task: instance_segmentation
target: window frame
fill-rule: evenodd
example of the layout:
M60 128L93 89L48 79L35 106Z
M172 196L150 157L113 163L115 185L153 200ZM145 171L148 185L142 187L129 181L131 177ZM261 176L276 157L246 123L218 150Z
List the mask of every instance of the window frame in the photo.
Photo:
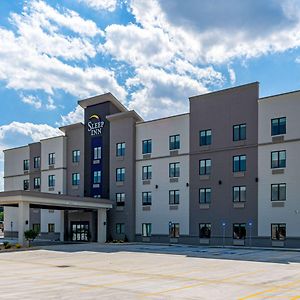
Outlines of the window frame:
M55 165L55 159L56 161L55 152L51 152L53 153L49 153L48 156L48 165L50 166Z
M169 225L169 237L172 238L179 238L180 236L180 223L172 223L170 224Z
M180 134L177 134L169 136L169 148L170 152L172 150L179 150L180 148ZM171 140L174 139L173 141Z
M145 165L147 166L142 166L142 180L151 180L152 178L152 165ZM144 171L145 169L146 171L146 172Z
M35 177L34 180L34 189L40 189L41 185L41 177ZM39 183L39 185L36 185L36 181L40 182Z
M125 156L126 148L126 143L124 142L119 142L121 143L116 143L116 157L123 157Z
M98 160L102 159L102 147L100 146L96 146L94 147L93 148L93 160Z
M286 201L286 191L287 193L286 187L286 183L274 183L276 184L271 184L271 201L274 202L282 201ZM277 199L273 199L273 187L274 187L277 186ZM284 185L284 199L280 199L281 197L280 198L281 194L280 187L281 186Z
M142 140L142 152L143 156L145 154L151 154L152 152L152 139L145 139L147 140Z
M151 206L152 204L152 192L150 191L145 191L143 192L142 193L142 206Z
M169 205L179 205L180 203L180 190L176 189L177 190L169 190Z
M200 130L199 133L199 146L207 146L212 144L212 129L206 129L204 130ZM202 143L202 136L204 139L204 143ZM202 134L202 133L204 133L203 137ZM209 133L211 134L208 134Z
M100 170L96 170L94 171L93 172L93 184L100 184L102 181L102 171Z
M271 240L274 241L285 241L286 239L286 223L271 223ZM284 233L285 233L283 238L273 238L273 226L278 226L278 230L281 226L283 226L285 230ZM277 235L277 231L275 234Z
M247 168L247 155L245 154L241 154L237 155L234 155L232 160L233 164L233 173L242 172L246 172ZM238 163L238 170L235 170L235 158L237 157L239 158ZM245 157L245 160L244 158L245 166L243 170L242 168L242 162L241 164L242 159L240 158Z
M55 233L55 223L48 223L48 233ZM51 231L50 229L51 227Z
M125 235L125 223L116 223L116 234L121 235Z
M211 237L211 223L199 223L199 238L202 239L210 239ZM208 236L202 235L201 236L201 225L205 225L202 228L208 228L209 230L209 234Z
M24 161L23 159L23 171L29 171L30 165L29 159L25 159Z
M29 179L24 179L23 182L23 190L25 191L29 191L30 187L30 183Z
M232 199L233 203L242 203L246 202L247 193L247 189L246 185L241 185L243 186L233 186L232 189ZM238 201L235 200L235 188L238 188L238 192L239 196L238 197ZM242 196L242 195L243 191L245 194L245 200L241 200L243 199ZM246 190L242 191L243 187Z
M173 163L169 163L169 178L179 178L180 176L180 162L171 162ZM173 168L173 173L172 171Z
M286 122L287 118L285 117L277 117L279 118L275 118L271 119L271 136L274 136L286 134L286 124L287 124ZM281 133L280 120L285 120L284 125L284 129ZM277 125L274 126L277 126L277 131L273 130L273 122L276 122L277 120Z
M212 193L212 188L210 187L200 187L198 193L199 193L198 198L199 205L200 204L209 204L211 203ZM204 201L201 201L201 191L204 191ZM208 197L208 193L209 195L209 200Z
M123 167L119 168L116 168L116 182L124 182L125 180L125 168Z
M200 159L199 162L199 174L200 176L207 175L211 175L212 164L212 160L210 159ZM202 168L201 166L201 162L204 162L204 173L201 173ZM208 161L210 162L210 166L208 166ZM209 173L208 171L209 169Z
M54 188L56 183L55 181L56 181L55 175L48 175L48 187L50 188Z
M246 123L243 123L239 124L233 125L233 141L242 141L247 139L247 128ZM235 130L236 128L238 131L238 136L236 139ZM244 129L244 133L243 131Z
M277 150L275 151L271 151L271 169L277 169L286 168L286 163L287 159L286 150ZM281 160L280 159L280 153L284 153L285 154L284 161L284 165L283 167L280 163ZM277 166L273 166L273 154L277 154Z
M35 158L34 156L34 169L39 169L41 165L41 157L40 156L36 156Z
M80 161L80 154L81 154L80 150L76 149L78 150L73 150L72 153L72 163L79 163Z
M80 184L80 173L76 172L78 173L72 173L72 186L79 186Z
M233 239L236 240L246 240L247 236L247 232L246 223L233 223ZM234 230L236 225L238 225L240 230L240 234L241 232L241 228L244 228L245 232L245 234L242 238L235 236L235 232Z
M152 223L142 223L142 237L151 237L152 233ZM145 235L144 232L144 228L145 230Z
M125 206L125 201L126 197L124 192L120 192L115 194L116 196L116 206L118 207Z

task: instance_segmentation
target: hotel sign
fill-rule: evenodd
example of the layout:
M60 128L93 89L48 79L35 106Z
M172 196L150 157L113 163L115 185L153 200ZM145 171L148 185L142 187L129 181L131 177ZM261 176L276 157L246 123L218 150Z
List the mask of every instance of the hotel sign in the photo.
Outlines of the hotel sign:
M95 115L90 116L89 120L90 120L87 124L88 128L88 132L90 132L90 135L93 136L102 134L102 130L104 126L104 121L102 121L98 115L94 114Z

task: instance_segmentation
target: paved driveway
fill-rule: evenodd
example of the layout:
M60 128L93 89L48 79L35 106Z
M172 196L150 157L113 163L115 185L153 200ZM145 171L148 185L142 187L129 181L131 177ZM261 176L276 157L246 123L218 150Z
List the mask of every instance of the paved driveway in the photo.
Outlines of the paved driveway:
M78 245L60 245L44 247L40 250L9 253L0 253L0 259L2 274L0 284L0 299L215 299L300 299L300 252L276 251L248 250L178 246L136 245L114 245L80 244Z

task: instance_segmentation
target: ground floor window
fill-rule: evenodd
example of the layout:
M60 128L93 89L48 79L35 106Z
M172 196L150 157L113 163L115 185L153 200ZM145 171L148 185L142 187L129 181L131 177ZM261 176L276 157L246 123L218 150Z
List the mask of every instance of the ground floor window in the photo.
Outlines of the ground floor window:
M178 238L179 236L179 223L170 223L169 226L169 234L171 238Z
M286 236L286 224L271 224L271 234L272 240L285 240Z
M245 239L246 237L246 224L244 223L237 223L233 224L233 238L236 239Z
M55 224L51 223L49 223L48 226L48 233L54 233L55 231Z
M152 224L150 223L143 223L142 226L142 236L145 237L150 237L151 235L151 230Z
M72 238L73 241L89 241L90 238L89 223L88 221L73 221L75 222L71 222Z
M119 234L125 234L125 224L123 223L117 223L116 226L116 233Z
M211 224L209 223L200 223L199 226L199 237L202 238L210 238L211 236Z
M40 223L36 223L32 225L32 229L36 232L40 232Z

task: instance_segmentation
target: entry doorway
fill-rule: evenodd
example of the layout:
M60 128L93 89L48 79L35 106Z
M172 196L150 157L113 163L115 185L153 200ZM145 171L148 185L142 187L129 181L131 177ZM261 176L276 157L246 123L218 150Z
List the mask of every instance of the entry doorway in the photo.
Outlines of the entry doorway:
M71 222L72 240L73 241L81 241L88 242L90 237L89 226L89 222L87 221L78 221L74 222Z

